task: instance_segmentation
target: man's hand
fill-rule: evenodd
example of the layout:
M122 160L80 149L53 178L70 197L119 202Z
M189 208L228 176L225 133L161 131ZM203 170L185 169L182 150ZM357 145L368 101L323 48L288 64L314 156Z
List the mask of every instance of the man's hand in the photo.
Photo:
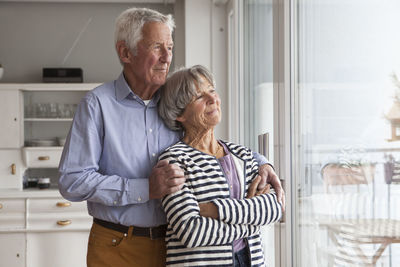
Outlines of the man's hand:
M285 209L285 196L284 191L281 185L281 183L278 177L272 167L268 164L265 164L259 167L259 175L263 178L258 187L258 190L262 189L267 183L271 184L276 193L278 201L281 204L283 212Z
M265 194L269 193L270 189L270 185L268 184L265 185L265 184L261 176L259 174L252 182L247 191L247 192L246 198L251 198L258 195ZM262 183L264 184L261 184Z
M149 179L149 199L159 199L165 196L165 195L173 193L179 191L183 186L185 182L184 173L180 167L175 164L171 164L166 160L160 160L157 164L153 169Z

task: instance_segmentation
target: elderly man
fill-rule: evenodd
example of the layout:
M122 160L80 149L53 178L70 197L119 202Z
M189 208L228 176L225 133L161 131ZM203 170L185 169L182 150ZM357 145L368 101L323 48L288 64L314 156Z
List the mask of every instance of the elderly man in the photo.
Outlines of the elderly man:
M159 153L180 139L181 133L169 130L157 114L157 105L159 98L158 89L165 82L172 58L174 21L171 15L167 16L153 10L141 8L132 8L123 12L117 19L115 37L117 54L124 70L117 80L103 84L88 93L80 102L65 145L59 169L60 173L59 188L62 195L70 201L87 201L89 213L94 219L88 242L87 266L165 266L165 242L166 218L159 199L168 194L180 190L185 180L183 171L175 165L162 161L156 164ZM261 169L264 179L268 179L279 194L283 192L278 179L270 165L264 164ZM259 163L265 163L265 159L259 156Z

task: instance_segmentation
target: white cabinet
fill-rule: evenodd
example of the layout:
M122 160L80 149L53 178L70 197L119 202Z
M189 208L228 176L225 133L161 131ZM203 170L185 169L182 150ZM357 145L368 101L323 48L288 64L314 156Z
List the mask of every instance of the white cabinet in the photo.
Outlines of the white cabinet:
M75 231L76 232L56 232L34 233L27 233L27 267L35 267L39 266L44 267L86 267L86 259L88 239L88 233Z
M60 198L50 199L28 199L28 212L29 216L27 222L27 230L53 230L68 231L85 230L90 228L92 221L91 217L87 215L86 206L86 202L70 202Z
M22 146L23 135L22 120L22 95L21 91L17 90L0 90L0 125L1 129L0 148L18 148Z
M26 169L31 168L57 168L62 152L62 146L70 128L75 110L82 97L90 90L100 84L86 84L82 83L76 84L48 84L0 84L0 189L9 188L22 189L23 185L23 181L22 177Z
M25 233L0 233L0 262L1 262L0 266L9 267L25 267L25 254L26 256L25 249L26 249L25 242L26 242L25 237Z
M16 230L25 228L25 216L26 212L25 207L25 199L16 199L12 198L10 199L0 199L0 230Z
M60 145L58 141L66 138L72 121L73 116L78 104L87 91L94 87L83 84L75 84L70 87L55 88L50 85L43 84L41 88L36 88L32 90L28 87L23 91L24 107L24 134L25 146L36 146L47 147Z
M9 188L22 189L22 171L24 168L21 156L21 149L0 149L0 188L4 189Z
M62 147L24 147L22 151L24 161L26 165L31 168L56 168L58 167L62 152Z
M66 137L72 122L74 112L81 98L99 84L85 84L0 84L0 258L0 266L11 267L40 267L85 266L88 236L93 219L87 213L86 203L71 203L63 199L57 190L47 189L43 190L35 189L23 190L23 175L31 175L33 170L56 169L58 165L62 151L62 143L57 141Z
M27 227L28 231L27 236L27 267L44 266L52 266L63 267L72 266L77 267L86 265L87 244L90 227L92 223L92 218L86 213L86 202L70 202L60 198L40 199L28 199L28 212Z
M70 202L60 197L58 192L53 190L40 192L36 191L27 192L25 196L23 192L19 193L20 197L0 198L0 266L37 267L61 267L66 266L82 267L86 266L87 245L92 219L87 213L86 202ZM39 196L43 193L43 197Z

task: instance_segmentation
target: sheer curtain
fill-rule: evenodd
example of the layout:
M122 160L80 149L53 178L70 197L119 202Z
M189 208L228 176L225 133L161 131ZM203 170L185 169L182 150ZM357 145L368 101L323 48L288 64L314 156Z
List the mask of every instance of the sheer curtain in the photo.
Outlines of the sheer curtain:
M398 111L396 93L400 96L400 33L400 2L396 0L334 0L296 0L297 16L296 29L298 38L297 57L297 100L301 113L296 115L300 123L300 149L299 156L302 173L297 173L294 178L299 186L297 204L297 242L299 266L366 266L370 264L378 266L400 266L400 213L397 208L400 204L400 184L394 179L396 175L395 167L400 158L400 142L395 133L400 133L397 124Z

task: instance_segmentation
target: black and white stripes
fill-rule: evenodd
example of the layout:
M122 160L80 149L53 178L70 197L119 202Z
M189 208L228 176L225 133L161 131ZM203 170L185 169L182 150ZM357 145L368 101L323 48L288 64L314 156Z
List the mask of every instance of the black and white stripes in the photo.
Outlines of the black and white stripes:
M232 266L232 241L242 238L246 238L250 249L252 266L263 266L264 262L259 233L259 226L275 222L281 218L281 208L274 194L267 194L252 198L239 200L231 199L228 184L218 160L214 157L201 152L180 141L168 149L160 156L160 160L167 159L171 163L178 164L185 172L186 182L182 190L165 197L162 202L168 220L167 243L167 255L166 264L170 266ZM234 158L236 168L243 185L242 196L244 197L248 187L258 173L258 166L252 156L251 151L244 147L230 143L226 143ZM200 216L199 203L212 201L218 207L220 219L216 220Z

